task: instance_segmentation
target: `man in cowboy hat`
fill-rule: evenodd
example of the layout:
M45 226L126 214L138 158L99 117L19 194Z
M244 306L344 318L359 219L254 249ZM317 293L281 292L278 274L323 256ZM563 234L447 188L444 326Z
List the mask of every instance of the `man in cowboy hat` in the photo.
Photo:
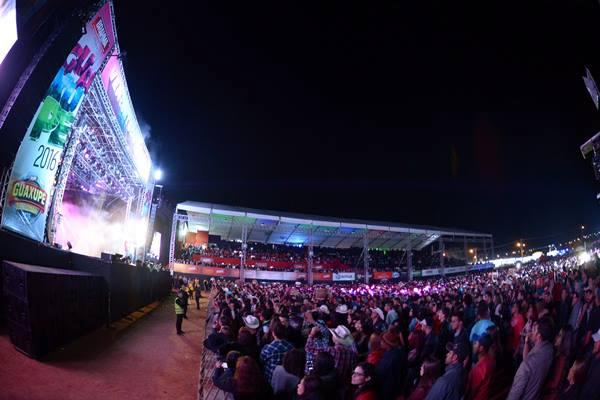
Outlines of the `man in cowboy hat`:
M335 363L335 367L338 371L339 376L342 382L349 382L352 372L352 370L356 364L357 352L353 337L349 329L343 325L339 325L334 329L330 329L334 345L333 347L329 347L328 351L334 357Z
M383 311L378 307L374 308L371 308L371 319L374 331L377 332L381 333L386 332L387 328Z

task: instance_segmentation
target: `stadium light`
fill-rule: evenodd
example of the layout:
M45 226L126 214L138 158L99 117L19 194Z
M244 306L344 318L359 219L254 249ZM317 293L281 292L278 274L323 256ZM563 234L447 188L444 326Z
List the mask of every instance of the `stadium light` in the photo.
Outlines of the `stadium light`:
M155 181L160 181L162 179L163 173L161 169L158 169L154 170L154 177Z

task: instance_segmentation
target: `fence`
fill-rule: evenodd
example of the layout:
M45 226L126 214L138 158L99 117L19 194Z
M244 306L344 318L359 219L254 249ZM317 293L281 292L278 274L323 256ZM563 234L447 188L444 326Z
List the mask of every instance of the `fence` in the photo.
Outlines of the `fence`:
M198 400L233 400L233 396L230 394L221 390L214 385L212 380L212 376L216 363L218 360L217 355L213 352L204 348L202 352L199 381ZM213 331L214 323L217 316L214 312L213 306L214 294L211 292L207 306L207 314L205 332L205 340Z

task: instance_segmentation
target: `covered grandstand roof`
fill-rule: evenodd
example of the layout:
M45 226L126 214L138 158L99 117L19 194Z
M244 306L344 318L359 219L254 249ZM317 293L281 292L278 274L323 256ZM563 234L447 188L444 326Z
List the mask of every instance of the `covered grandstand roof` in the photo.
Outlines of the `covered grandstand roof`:
M473 232L462 230L384 222L347 219L261 210L198 202L186 201L177 205L176 214L187 215L188 230L193 231L207 231L212 235L217 235L226 240L241 240L245 225L247 232L247 241L272 244L307 245L311 243L316 247L344 248L363 247L364 236L367 235L368 247L389 250L403 250L409 247L415 250L420 250L441 237L464 238L470 241L491 240L491 234Z

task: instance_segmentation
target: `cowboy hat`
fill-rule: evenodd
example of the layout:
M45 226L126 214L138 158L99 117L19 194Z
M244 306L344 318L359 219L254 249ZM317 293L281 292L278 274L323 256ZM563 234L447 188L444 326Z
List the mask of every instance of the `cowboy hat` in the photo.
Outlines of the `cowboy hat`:
M377 313L381 320L385 320L384 314L382 310L378 307L376 308L371 308L371 311Z
M334 329L329 329L332 335L333 342L345 346L351 346L354 341L351 333L347 327L343 325L339 325Z
M260 325L259 319L252 315L248 315L242 318L246 326L251 329L257 329Z
M341 314L347 314L349 310L346 304L342 304L337 306L335 312Z

